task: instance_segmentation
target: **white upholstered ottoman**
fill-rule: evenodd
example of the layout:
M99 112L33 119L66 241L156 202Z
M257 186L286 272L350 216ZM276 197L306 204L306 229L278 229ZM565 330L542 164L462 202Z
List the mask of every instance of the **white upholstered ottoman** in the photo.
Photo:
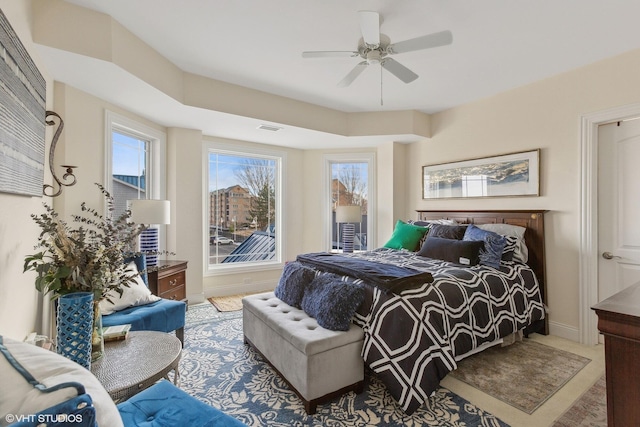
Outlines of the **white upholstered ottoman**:
M272 292L243 297L243 325L245 341L259 351L262 355L280 374L303 401L308 414L315 413L317 404L353 390L357 393L363 392L364 364L361 354L364 336L363 329L352 324L348 331L333 331L320 327L315 319L307 315L304 311L291 306L276 298Z

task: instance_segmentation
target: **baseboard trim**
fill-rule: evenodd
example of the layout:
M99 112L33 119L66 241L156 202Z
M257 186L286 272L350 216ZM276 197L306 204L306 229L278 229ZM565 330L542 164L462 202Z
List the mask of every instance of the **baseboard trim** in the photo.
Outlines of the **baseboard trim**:
M204 294L205 298L225 296L239 294L252 293L256 293L264 291L273 291L277 285L277 281L271 280L266 280L266 281L247 283L240 283L222 284L211 287L204 290Z
M206 299L205 299L203 294L189 294L187 297L189 304L196 304L205 302Z
M549 326L550 334L555 336L580 343L580 331L575 327L563 324L557 322L549 321Z

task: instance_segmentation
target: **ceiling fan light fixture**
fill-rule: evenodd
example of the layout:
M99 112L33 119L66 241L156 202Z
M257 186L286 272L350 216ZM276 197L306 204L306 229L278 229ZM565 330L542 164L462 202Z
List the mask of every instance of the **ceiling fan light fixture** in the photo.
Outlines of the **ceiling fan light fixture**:
M380 63L382 59L381 54L379 50L372 50L368 52L367 53L366 58L367 62L371 65Z

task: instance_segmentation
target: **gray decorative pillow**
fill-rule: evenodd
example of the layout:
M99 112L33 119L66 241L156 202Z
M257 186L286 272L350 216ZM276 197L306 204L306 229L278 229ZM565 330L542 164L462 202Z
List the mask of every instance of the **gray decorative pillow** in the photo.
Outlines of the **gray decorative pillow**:
M469 225L464 235L463 240L470 241L484 241L484 247L480 252L480 264L486 265L495 268L499 268L502 255L506 242L505 237L493 232L481 229L473 225Z
M315 278L315 273L312 269L305 267L298 262L291 262L286 264L279 282L274 291L275 296L284 302L296 308L301 308L301 303L307 285Z
M316 277L306 289L302 302L302 309L310 316L315 318L319 325L326 329L340 331L345 331L349 330L352 318L364 299L364 285L358 282L342 280L341 277L333 274L321 274Z

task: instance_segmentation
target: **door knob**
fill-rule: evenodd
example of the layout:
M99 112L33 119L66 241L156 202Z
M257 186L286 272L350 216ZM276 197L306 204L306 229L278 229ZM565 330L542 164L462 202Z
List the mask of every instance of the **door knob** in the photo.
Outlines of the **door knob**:
M603 258L608 260L616 258L617 259L621 259L622 257L614 255L610 252L603 252L602 255Z

